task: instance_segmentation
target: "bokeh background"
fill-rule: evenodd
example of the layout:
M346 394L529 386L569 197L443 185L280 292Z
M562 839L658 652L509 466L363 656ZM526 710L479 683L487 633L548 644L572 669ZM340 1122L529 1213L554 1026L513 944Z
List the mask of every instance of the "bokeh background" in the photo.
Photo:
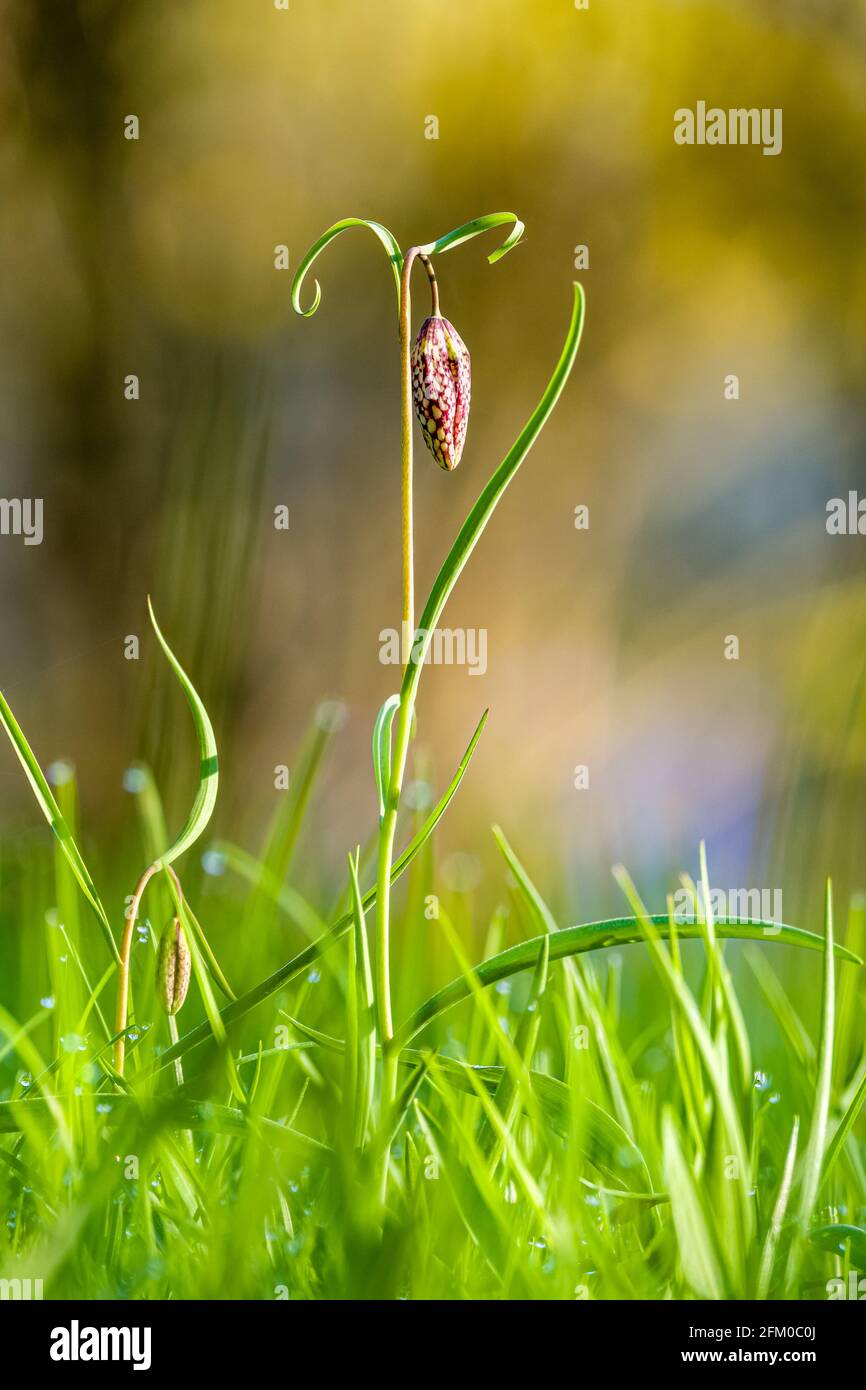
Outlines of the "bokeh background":
M718 886L782 887L787 920L811 926L828 871L843 895L863 887L865 538L826 535L827 498L864 491L864 135L866 14L857 0L593 0L587 12L564 0L292 0L286 12L266 0L4 0L0 61L0 389L3 495L44 497L45 543L0 538L0 683L43 764L67 757L77 769L88 858L106 874L136 830L123 772L136 757L153 765L174 826L185 817L196 773L189 715L146 629L146 594L214 716L224 773L215 830L254 850L278 804L274 765L292 766L319 701L340 699L345 714L295 867L299 882L317 899L342 883L347 849L368 836L376 819L369 739L376 710L397 679L378 659L380 630L399 622L399 383L393 284L381 248L367 232L347 234L321 260L322 308L308 321L290 311L290 277L308 245L335 219L354 214L384 221L404 246L428 240L478 214L510 208L527 223L526 243L493 268L476 241L439 261L442 304L473 352L473 407L464 462L449 476L417 450L417 584L422 598L469 506L531 411L558 356L568 317L576 245L589 246L587 329L576 369L558 410L487 530L446 613L447 625L488 629L488 674L439 667L425 673L419 709L419 774L443 785L485 706L493 711L471 773L443 828L439 854L446 883L474 885L492 907L503 887L488 827L499 821L566 922L621 906L609 866L623 860L656 910L705 837ZM672 113L701 99L714 106L783 107L784 152L675 146ZM47 833L10 749L0 748L4 869ZM128 634L141 636L141 661L123 658ZM274 530L273 508L290 507L290 531ZM724 400L727 374L740 376L741 400ZM140 400L123 398L127 373L140 376ZM726 635L739 636L740 661L723 659ZM576 764L590 768L590 790L574 790ZM275 269L274 247L288 245L291 270ZM589 531L574 530L577 505L590 507ZM124 139L126 115L139 116L140 139ZM415 319L427 310L419 274Z

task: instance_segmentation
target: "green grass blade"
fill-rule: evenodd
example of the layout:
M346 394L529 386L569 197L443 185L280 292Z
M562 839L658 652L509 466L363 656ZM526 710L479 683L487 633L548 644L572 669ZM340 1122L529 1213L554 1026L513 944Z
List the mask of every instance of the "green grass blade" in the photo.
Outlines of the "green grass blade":
M88 869L37 760L34 755L4 696L0 691L0 719L30 784L42 812L57 840L84 895L97 917L115 961L120 959L107 914L101 902Z
M803 1251L803 1241L810 1225L819 1189L824 1161L830 1102L834 1048L835 994L834 943L832 888L828 879L825 894L825 926L821 1016L816 1089L809 1139L801 1176L796 1228L787 1266L786 1287L790 1290L798 1277Z
M799 1117L795 1117L785 1162L782 1178L763 1249L756 1294L756 1299L763 1302L767 1297L773 1272L777 1246L786 1215L793 1179L799 1135Z
M186 697L192 714L200 752L199 786L187 822L177 839L160 858L160 865L167 865L173 862L197 840L209 822L216 800L218 788L218 753L213 729L206 710L191 682L166 641L158 625L151 602L148 597L148 606L151 622L160 645Z
M347 1035L350 1045L346 1055L348 1090L351 1099L353 1118L353 1141L356 1146L364 1146L369 1131L375 1071L376 1045L375 1002L367 930L358 877L358 863L361 852L358 848L354 857L349 855L349 865L353 913L353 929L350 935L350 963L347 990Z
M671 1111L666 1107L662 1117L663 1163L680 1257L685 1278L698 1297L703 1299L722 1300L725 1295L720 1263L711 1234L711 1230L691 1171L683 1153L681 1143Z
M828 1178L852 1130L866 1099L866 1063L864 1063L860 1079L849 1104L833 1135L826 1152L821 1181L822 1185Z

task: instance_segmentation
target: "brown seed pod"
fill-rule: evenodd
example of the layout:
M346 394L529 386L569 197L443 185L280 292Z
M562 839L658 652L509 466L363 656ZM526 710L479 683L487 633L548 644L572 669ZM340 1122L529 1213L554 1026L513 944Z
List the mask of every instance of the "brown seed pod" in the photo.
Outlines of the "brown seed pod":
M415 412L423 431L425 442L441 468L450 471L456 468L461 458L467 430L471 391L471 361L469 352L453 325L439 314L434 314L422 324L412 351L412 387Z
M157 959L156 982L157 996L164 1011L170 1016L176 1014L184 1003L188 990L191 968L191 957L189 947L179 918L175 917L165 930L160 940Z

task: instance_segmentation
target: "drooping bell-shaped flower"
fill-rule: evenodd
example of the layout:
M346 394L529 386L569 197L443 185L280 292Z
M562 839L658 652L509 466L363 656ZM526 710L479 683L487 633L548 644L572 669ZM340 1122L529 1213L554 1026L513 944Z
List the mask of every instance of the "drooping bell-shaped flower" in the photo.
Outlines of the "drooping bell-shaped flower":
M416 338L412 353L412 387L415 412L423 431L425 440L436 461L444 469L450 471L456 468L460 460L465 442L471 396L471 365L470 354L452 324L438 313L425 320Z

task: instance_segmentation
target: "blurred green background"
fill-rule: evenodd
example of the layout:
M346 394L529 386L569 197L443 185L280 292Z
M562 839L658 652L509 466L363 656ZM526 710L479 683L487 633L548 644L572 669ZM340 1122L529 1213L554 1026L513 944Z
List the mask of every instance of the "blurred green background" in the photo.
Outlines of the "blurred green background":
M292 766L318 700L339 697L346 714L296 870L318 902L343 880L346 853L376 821L369 738L375 712L397 679L378 659L380 630L399 622L399 383L393 284L380 247L366 232L343 237L320 263L323 305L309 322L290 312L290 276L307 247L334 219L353 214L383 220L404 246L428 240L476 215L511 208L527 222L526 244L493 268L478 241L440 260L442 306L473 352L473 405L464 462L449 476L417 450L417 585L422 598L464 515L536 402L565 336L576 245L589 247L587 328L576 370L558 410L475 553L446 615L448 625L488 629L488 673L434 667L422 682L418 750L437 788L448 779L484 706L493 711L471 773L442 831L442 874L454 886L477 879L490 906L502 891L487 826L499 820L566 922L622 907L608 868L623 859L656 911L705 836L717 885L783 888L785 919L812 927L827 871L843 894L863 886L865 540L825 534L826 500L863 485L865 11L855 0L593 0L585 13L566 0L292 0L286 13L267 0L6 0L0 47L0 278L3 495L44 497L45 543L0 539L0 682L43 765L64 756L77 766L88 858L107 875L137 832L122 774L134 757L152 763L176 827L191 801L196 765L188 713L146 627L145 594L214 716L224 771L215 829L254 849L278 803L274 765ZM695 103L783 108L784 152L675 146L672 113ZM20 852L48 836L10 749L0 751L4 880ZM124 659L126 635L141 636L141 661ZM741 400L723 399L727 374L740 376ZM740 637L740 661L723 660L726 635ZM273 529L276 505L290 507L290 531ZM140 376L140 400L123 398L127 373ZM590 790L574 790L576 764L590 768ZM139 116L140 139L123 139L126 115ZM289 246L291 271L273 267L278 244ZM573 527L578 504L590 507L589 531ZM428 303L418 275L416 322Z

